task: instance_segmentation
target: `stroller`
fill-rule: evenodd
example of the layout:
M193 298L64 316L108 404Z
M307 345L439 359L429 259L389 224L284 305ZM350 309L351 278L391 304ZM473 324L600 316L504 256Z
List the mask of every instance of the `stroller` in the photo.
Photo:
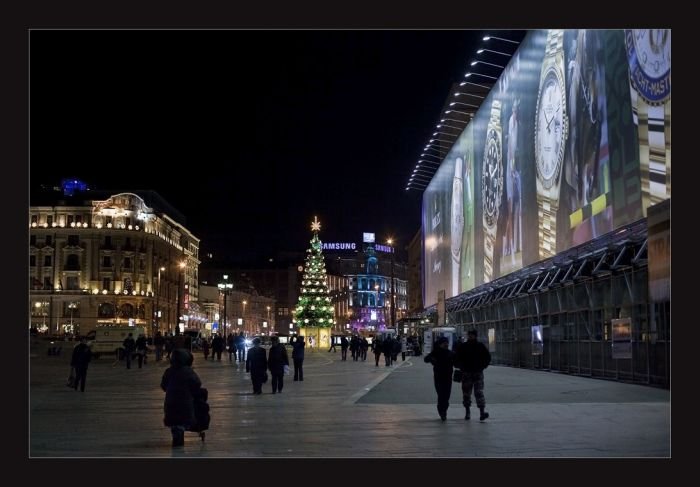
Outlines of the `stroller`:
M199 433L202 443L205 439L205 430L209 429L210 419L210 415L209 413L210 407L207 402L208 398L208 390L205 388L201 388L198 394L194 396L194 410L196 423L189 428L188 431Z

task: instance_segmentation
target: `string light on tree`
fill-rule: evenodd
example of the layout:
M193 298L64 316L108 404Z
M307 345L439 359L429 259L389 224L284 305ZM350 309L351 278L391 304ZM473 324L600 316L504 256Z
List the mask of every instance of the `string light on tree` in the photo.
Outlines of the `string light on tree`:
M321 228L321 224L315 216L311 226L313 237L310 242L310 247L307 251L307 255L303 271L301 291L297 306L294 311L294 322L300 326L300 335L314 338L315 345L321 349L330 346L330 336L331 328L335 322L334 317L334 310L332 306L322 306L323 301L330 302L325 265L322 249L322 243L317 235Z

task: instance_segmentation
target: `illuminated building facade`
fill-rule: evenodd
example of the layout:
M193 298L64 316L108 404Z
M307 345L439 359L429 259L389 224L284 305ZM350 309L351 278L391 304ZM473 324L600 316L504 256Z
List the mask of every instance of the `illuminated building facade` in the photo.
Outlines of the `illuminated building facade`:
M32 192L29 215L30 326L49 334L74 333L84 335L98 326L117 325L145 326L150 334L158 328L165 333L174 331L176 325L198 328L204 326L205 316L198 305L199 240L184 225L184 218L154 191L111 193L87 190L79 184L70 187L45 189Z

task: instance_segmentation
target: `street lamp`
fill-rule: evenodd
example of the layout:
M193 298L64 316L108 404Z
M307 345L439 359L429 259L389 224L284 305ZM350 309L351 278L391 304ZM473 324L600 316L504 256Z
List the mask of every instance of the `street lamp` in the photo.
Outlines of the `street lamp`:
M390 307L391 327L396 330L395 323L395 318L396 314L395 305L395 290L394 267L394 249L395 248L391 247L393 243L393 239L389 238L386 243L390 246L391 252L391 267L390 265L391 273L391 298ZM398 335L398 329L397 332Z
M155 321L155 325L156 331L160 331L160 326L159 320L161 312L159 308L159 298L161 290L161 272L163 272L167 269L164 267L159 267L157 277L158 281L156 289L156 304Z
M448 105L451 107L457 104L477 108L479 108L479 106L477 105L467 103L459 102L452 102Z
M468 84L482 88L486 90L490 90L491 89L489 86L477 83L475 83L468 81L463 81L458 85L461 87L467 84ZM471 75L471 73L466 73L469 75ZM479 73L474 73L477 74Z
M487 75L480 73L472 71L469 72L468 71L465 75L466 78L473 76L471 75L476 75L491 79L496 80L499 78L489 75ZM473 63L472 65L476 64L477 63Z
M274 331L274 327L272 325L270 315L271 308L269 305L265 308L267 309L267 313L268 323L270 327L270 331L269 329L270 335L272 335Z
M512 54L502 52L488 49L484 48L480 48L482 49L477 50L477 54L480 54L484 52L484 51L493 53L498 54L509 57L512 57Z
M483 99L486 97L479 95L475 94L466 92L456 92L454 96L457 97L462 95L475 97L476 98Z
M223 276L225 282L217 284L220 292L223 296L224 302L223 325L223 337L226 341L226 329L228 325L227 316L227 304L228 296L233 288L233 284L228 282L228 274Z
M484 61L480 60L475 60L477 61L472 61L470 64L470 66L474 66L477 64L484 64L488 65L502 69L506 68L505 67L500 65Z
M40 307L43 320L42 329L43 330L47 329L46 328L46 314L44 308L45 303L43 301L41 302L38 301L34 304L38 311Z
M182 292L184 270L186 266L186 262L182 260L178 265L180 269L178 273L178 278L177 301L177 308L176 321L175 336L180 334L179 326L180 320L181 307L181 303L183 291Z
M491 39L494 39L503 41L515 44L519 44L519 42L508 39L488 35L483 37L483 41L487 41Z
M68 306L70 310L70 328L71 332L75 335L77 335L74 330L73 327L73 319L74 311L77 307L77 304L74 302L70 302Z
M244 329L247 333L247 324L245 318L246 313L245 312L247 301L245 300L242 301L243 311L243 323Z

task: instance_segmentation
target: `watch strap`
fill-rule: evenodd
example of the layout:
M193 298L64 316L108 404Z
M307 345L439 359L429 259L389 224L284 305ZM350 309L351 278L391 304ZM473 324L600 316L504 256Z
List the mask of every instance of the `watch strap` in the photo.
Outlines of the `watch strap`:
M537 197L537 201L539 228L538 235L539 255L540 259L547 258L556 255L556 221L558 206L558 200L551 198L544 194L538 192ZM544 190L546 194L549 191Z
M493 258L495 242L496 226L494 226L485 228L484 239L484 282L490 282L493 278Z
M638 127L641 186L643 213L646 217L647 208L670 197L671 189L670 171L671 167L671 146L670 142L671 100L659 105L651 105L639 95L630 82L630 88L634 122Z

